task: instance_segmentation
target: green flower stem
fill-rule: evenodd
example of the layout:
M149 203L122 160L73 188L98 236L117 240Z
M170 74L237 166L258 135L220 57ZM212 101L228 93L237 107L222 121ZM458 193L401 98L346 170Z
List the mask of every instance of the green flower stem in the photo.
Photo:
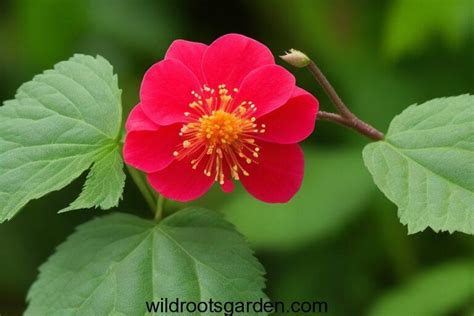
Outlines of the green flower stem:
M165 199L161 193L158 197L156 205L155 216L155 221L159 222L162 219L163 215L163 210Z
M340 114L326 112L320 111L318 114L318 119L330 121L337 123L355 130L360 133L376 141L384 139L384 134L379 131L369 124L361 120L351 112L341 99L333 87L315 63L311 60L307 66L308 69L317 81L322 87Z
M153 214L155 214L155 206L156 204L154 194L150 189L146 181L146 180L139 171L128 165L126 165L128 171L141 193L145 199Z

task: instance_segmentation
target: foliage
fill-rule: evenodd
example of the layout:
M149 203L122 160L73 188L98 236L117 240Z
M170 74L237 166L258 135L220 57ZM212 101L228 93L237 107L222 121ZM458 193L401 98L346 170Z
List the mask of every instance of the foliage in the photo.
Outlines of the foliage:
M173 2L142 0L110 1L7 0L0 3L0 100L10 99L18 85L40 70L50 68L56 61L65 59L75 52L106 56L120 77L124 114L137 103L137 93L144 70L163 55L171 41L176 38L208 42L227 32L237 32L251 36L267 44L276 56L293 47L303 51L318 63L344 100L359 117L382 129L409 104L448 95L472 94L472 44L472 1L381 0L377 2L286 0L265 0L254 2ZM254 201L240 191L230 195L214 192L205 196L198 204L220 211L239 228L257 249L257 256L269 273L265 292L274 300L328 300L330 315L366 315L369 307L373 315L405 314L399 308L407 305L413 314L472 315L474 310L467 286L472 251L472 235L435 233L431 230L407 236L405 227L398 223L395 205L372 187L369 174L360 164L360 149L363 139L333 125L318 122L314 136L306 144L306 174L302 190L291 204L267 206ZM74 212L54 217L56 209L64 209L78 194L82 181L86 181L82 194L68 209L97 206L103 208L115 205L120 198L123 185L118 131L104 138L104 152L86 155L79 171L64 165L64 172L41 176L34 186L26 181L4 182L5 151L15 144L4 141L3 136L16 134L27 144L37 141L43 132L54 133L52 129L32 129L12 124L8 133L4 133L3 111L16 115L18 111L0 108L0 190L15 190L14 184L44 188L34 199L28 191L23 212L17 202L6 206L0 192L0 218L17 217L0 225L0 314L5 315L21 315L26 307L26 291L36 277L37 268L70 233L74 227L100 214L94 211ZM123 214L117 214L92 221L80 227L44 266L43 271L66 250L76 259L83 262L77 252L64 247L74 240L90 259L91 255L76 238L93 232L84 228L93 227L105 237L113 238L132 228L119 226L107 237L99 224L121 219L141 224L143 230L156 228L152 222ZM147 217L149 211L129 176L120 210ZM330 107L322 91L305 71L292 69L300 85L317 96L324 111ZM73 290L79 300L91 294L76 291L76 284L87 286L76 279L73 287L64 287L65 297ZM100 113L95 112L99 127L115 121L120 129L119 116L105 119ZM41 303L32 290L29 313ZM107 293L96 291L84 307ZM116 175L110 183L100 181L104 174ZM100 268L115 265L102 256ZM31 156L18 156L11 163L22 163ZM167 200L165 210L167 216L175 204ZM21 110L25 116L13 120L23 120L35 113ZM447 158L441 162L453 169ZM35 287L43 283L43 272ZM112 70L109 64L106 72L112 77ZM90 135L77 127L78 134ZM192 239L203 241L198 233ZM20 103L25 101L12 100L6 103ZM384 143L374 146L388 149ZM400 155L390 150L392 158ZM340 150L349 144L351 150ZM399 176L392 170L393 180ZM99 56L95 62L103 64ZM211 251L212 245L202 251Z
M474 105L474 96L463 95L456 97L435 99L418 106L414 105L408 108L393 120L385 139L367 146L364 150L364 161L372 174L376 183L389 199L398 205L401 222L407 225L410 233L415 233L430 227L436 231L460 231L465 233L474 234Z
M218 213L201 209L186 209L166 218L159 224L130 215L122 214L113 214L84 224L64 243L58 247L57 252L41 267L39 279L32 287L28 297L30 304L25 315L46 315L70 313L84 315L94 314L103 315L141 315L146 314L145 300L151 301L166 298L191 302L207 301L211 298L216 301L255 301L266 298L262 291L264 286L263 267L252 255L242 236L228 223L224 221Z
M94 58L89 56L76 55L69 60L57 64L53 70L46 71L20 87L14 100L6 101L0 112L0 222L13 217L27 202L64 187L93 165L82 194L67 210L94 206L106 209L117 205L122 193L124 182L121 159L117 151L121 120L120 90L117 85L117 77L113 74L111 65L101 57ZM100 177L113 171L115 180L106 182Z

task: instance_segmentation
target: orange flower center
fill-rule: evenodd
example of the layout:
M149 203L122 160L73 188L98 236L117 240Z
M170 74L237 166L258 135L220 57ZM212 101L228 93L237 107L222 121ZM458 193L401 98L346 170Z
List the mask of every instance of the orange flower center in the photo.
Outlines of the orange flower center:
M240 134L247 126L252 125L251 120L238 117L232 113L229 113L222 110L212 111L211 116L205 115L203 116L199 127L199 137L209 145L212 146L228 144L230 145L234 143L234 141L238 140Z
M184 139L173 155L178 159L191 158L190 162L193 169L202 168L205 175L211 177L222 185L227 175L238 181L241 174L245 176L249 175L245 165L256 163L259 156L260 149L255 143L255 135L266 132L264 123L259 126L255 123L256 119L253 115L257 109L252 102L244 101L238 105L234 104L234 98L225 85L219 85L218 91L204 85L200 92L191 92L195 99L189 105L191 111L184 113L188 120L181 129L180 136ZM232 91L238 92L237 88Z

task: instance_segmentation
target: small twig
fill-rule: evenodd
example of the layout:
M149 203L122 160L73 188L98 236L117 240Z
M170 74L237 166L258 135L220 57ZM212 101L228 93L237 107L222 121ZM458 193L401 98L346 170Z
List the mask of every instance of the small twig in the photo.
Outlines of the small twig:
M308 69L317 81L322 87L332 102L341 114L345 117L355 116L343 102L333 87L330 83L325 76L313 61L311 60L307 66Z
M353 129L366 136L374 140L382 140L385 135L369 124L361 120L354 114L348 108L341 99L333 87L322 72L311 59L307 65L308 69L317 81L322 87L332 102L338 110L340 114L326 112L320 111L318 115L319 118L325 120L332 121Z
M329 121L337 123L341 125L355 130L361 134L366 136L376 141L384 139L384 135L379 131L374 128L370 125L364 122L357 118L346 118L339 114L330 112L318 111L317 119Z
M347 119L343 117L339 114L330 112L320 111L319 111L317 115L317 119L321 120L332 121L330 122L335 122L346 127L352 128L348 126L348 124Z

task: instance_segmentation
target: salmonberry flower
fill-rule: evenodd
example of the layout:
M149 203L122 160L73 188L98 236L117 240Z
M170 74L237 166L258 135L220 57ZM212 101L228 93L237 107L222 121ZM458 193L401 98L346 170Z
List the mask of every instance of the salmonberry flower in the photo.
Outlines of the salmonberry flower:
M319 102L310 94L295 85L295 78L284 68L275 64L274 57L266 46L250 38L236 34L228 34L219 38L209 45L181 40L174 41L167 51L165 59L153 65L145 74L140 89L140 103L132 110L126 125L127 132L124 149L124 156L127 163L147 173L150 185L168 199L187 201L200 197L217 181L225 192L234 190L234 181L241 181L246 190L256 198L266 202L286 202L299 190L303 176L304 163L303 152L297 143L303 140L313 131Z

